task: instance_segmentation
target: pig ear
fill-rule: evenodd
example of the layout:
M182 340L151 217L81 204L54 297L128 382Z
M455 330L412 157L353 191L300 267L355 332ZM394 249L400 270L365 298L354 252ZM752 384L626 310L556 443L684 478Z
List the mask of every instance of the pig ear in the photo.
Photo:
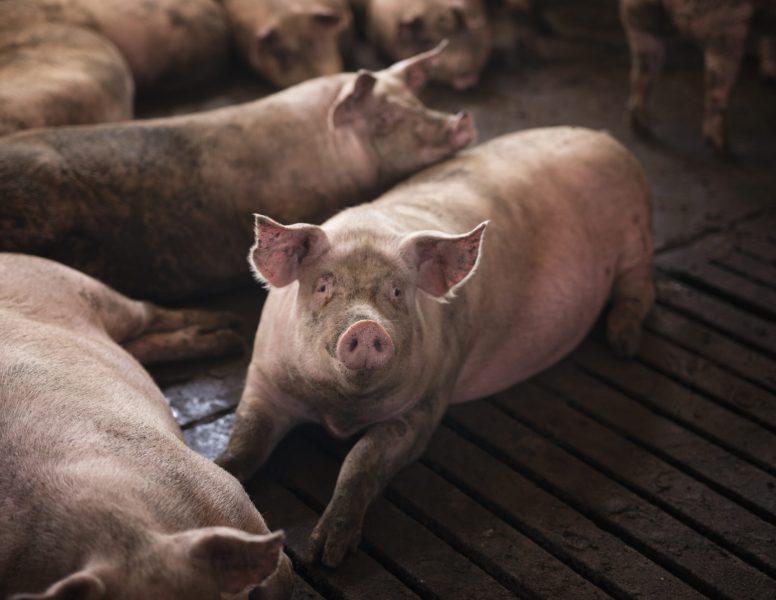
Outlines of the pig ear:
M209 564L215 575L221 592L236 594L242 592L246 587L261 584L277 570L283 545L284 533L280 531L265 535L256 535L227 527L211 527L179 533L173 536L174 541L182 546L185 554L192 559Z
M352 122L361 112L364 103L371 95L377 80L374 74L368 71L362 69L357 74L355 78L352 82L345 85L333 107L330 117L331 124L336 128Z
M403 259L413 268L417 270L417 287L438 298L451 292L465 281L475 270L478 263L483 234L488 221L482 223L470 232L460 235L451 235L438 232L421 231L408 236L400 243L399 252Z
M402 80L412 91L418 91L426 83L430 76L433 69L437 64L439 56L448 45L448 40L443 40L434 48L425 52L396 63L388 68L388 73Z
M249 262L258 280L276 287L282 287L296 280L303 261L311 262L323 254L329 247L329 241L324 231L319 226L304 224L285 226L263 215L255 215L255 243L249 252Z
M50 587L44 593L34 594L23 593L12 596L10 600L98 600L104 597L106 592L103 582L93 574L87 571L79 571L57 582Z

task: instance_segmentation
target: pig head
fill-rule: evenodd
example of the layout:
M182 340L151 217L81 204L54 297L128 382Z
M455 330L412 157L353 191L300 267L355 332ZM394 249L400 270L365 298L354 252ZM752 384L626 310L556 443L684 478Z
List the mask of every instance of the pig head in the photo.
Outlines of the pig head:
M230 20L239 51L249 65L278 87L287 87L305 80L342 71L341 38L351 25L352 15L346 0L299 0L292 2L281 0L224 0L224 5Z
M450 85L459 90L467 89L477 83L481 71L489 58L492 44L491 33L484 4L481 0L371 0L369 5L368 22L370 34L383 52L393 59L401 59L431 48L446 39L449 43L434 70L433 79Z

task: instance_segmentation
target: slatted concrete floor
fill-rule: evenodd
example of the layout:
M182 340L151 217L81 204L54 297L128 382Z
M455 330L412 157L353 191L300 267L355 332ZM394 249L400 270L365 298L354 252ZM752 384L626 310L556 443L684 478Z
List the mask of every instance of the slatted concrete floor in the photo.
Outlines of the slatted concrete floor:
M362 546L336 571L311 564L307 559L307 537L329 499L346 444L335 443L317 428L303 428L284 441L263 473L249 484L249 491L272 528L286 529L288 551L298 571L297 598L440 598L444 599L551 598L716 598L773 600L776 596L776 211L657 256L658 303L647 323L641 350L634 361L614 359L596 330L570 357L541 375L499 395L451 409L421 460L401 473L367 513ZM241 388L244 359L198 370L196 395L191 393L191 381L164 386L190 444L211 457L224 445ZM248 314L257 314L253 299Z

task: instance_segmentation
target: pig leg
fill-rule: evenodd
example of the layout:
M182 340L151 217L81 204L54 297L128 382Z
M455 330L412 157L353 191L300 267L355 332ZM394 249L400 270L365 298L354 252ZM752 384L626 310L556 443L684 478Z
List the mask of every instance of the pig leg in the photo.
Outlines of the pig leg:
M762 35L759 42L760 58L760 70L762 77L771 81L776 81L776 35Z
M242 482L247 481L266 461L277 444L291 428L305 420L293 414L288 408L294 404L291 399L276 403L268 400L277 396L264 389L261 376L257 376L252 365L249 371L246 387L235 414L235 423L226 449L217 457L215 462Z
M640 340L642 323L654 304L655 294L650 261L646 261L617 275L614 282L613 291L613 305L607 317L607 339L610 346L616 355L623 357L633 356L637 352Z
M188 309L182 310L168 310L149 303L140 303L140 317L145 324L140 334L123 342L122 346L140 362L146 365L160 362L185 360L243 352L245 348L244 340L232 328L239 323L239 318L229 313Z
M651 137L651 130L647 107L653 87L661 72L665 54L664 41L659 33L662 7L656 6L643 6L644 3L621 2L621 18L626 31L631 56L630 79L630 91L627 103L631 128L640 136Z
M745 47L746 35L746 27L743 25L730 31L724 32L720 37L715 39L704 47L705 91L703 125L702 130L705 141L710 144L717 153L724 154L730 154L724 126L724 113L728 105L729 97L736 80Z
M363 521L368 506L379 494L397 472L420 456L425 449L444 412L447 403L437 396L425 398L409 412L401 417L377 424L369 428L347 455L340 471L332 498L311 535L310 548L313 559L320 559L325 566L336 567L341 563L347 551L355 549L360 541Z

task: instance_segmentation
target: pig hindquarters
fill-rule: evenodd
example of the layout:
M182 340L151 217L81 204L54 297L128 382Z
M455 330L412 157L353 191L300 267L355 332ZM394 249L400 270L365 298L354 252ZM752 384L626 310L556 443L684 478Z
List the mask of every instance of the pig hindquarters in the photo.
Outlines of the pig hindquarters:
M705 91L702 130L704 139L720 154L730 153L724 123L724 116L739 70L750 28L760 35L761 69L765 77L776 78L776 0L720 0L713 2L706 0L620 0L620 16L627 35L631 55L630 92L628 103L631 126L638 133L645 136L652 135L647 106L652 89L662 69L665 51L665 39L672 28L693 39L701 46L704 55Z
M257 210L284 221L321 221L343 206L367 199L405 175L444 158L468 144L475 135L471 117L429 111L415 96L438 49L398 63L385 71L340 74L314 80L255 102L193 115L115 125L104 125L23 132L0 141L0 250L31 253L62 261L125 292L148 298L168 300L223 290L247 278L244 249L251 241L250 215Z
M188 449L158 387L131 354L144 361L203 356L228 350L240 337L228 329L229 315L190 310L173 311L129 299L79 272L42 258L0 253L0 473L0 596L17 600L79 598L125 600L213 599L263 582L281 568L263 589L264 597L288 597L292 583L290 563L282 554L282 535L272 534L238 482L217 466Z
M638 344L641 323L652 304L650 209L645 178L633 155L606 134L561 126L503 136L412 177L373 203L346 210L323 224L283 226L265 217L256 217L256 243L250 255L257 276L270 286L232 436L218 462L243 481L251 476L291 426L307 421L321 422L334 436L345 437L364 432L343 463L332 499L312 535L312 547L326 565L335 566L358 541L365 509L397 471L420 455L449 404L480 398L524 380L560 359L580 342L609 298L614 302L606 324L609 342L618 354L633 354Z
M0 135L35 127L117 121L132 118L134 89L166 89L192 84L214 75L226 62L229 39L228 18L215 0L155 0L143 2L127 2L123 0L4 0L0 5L0 121Z

